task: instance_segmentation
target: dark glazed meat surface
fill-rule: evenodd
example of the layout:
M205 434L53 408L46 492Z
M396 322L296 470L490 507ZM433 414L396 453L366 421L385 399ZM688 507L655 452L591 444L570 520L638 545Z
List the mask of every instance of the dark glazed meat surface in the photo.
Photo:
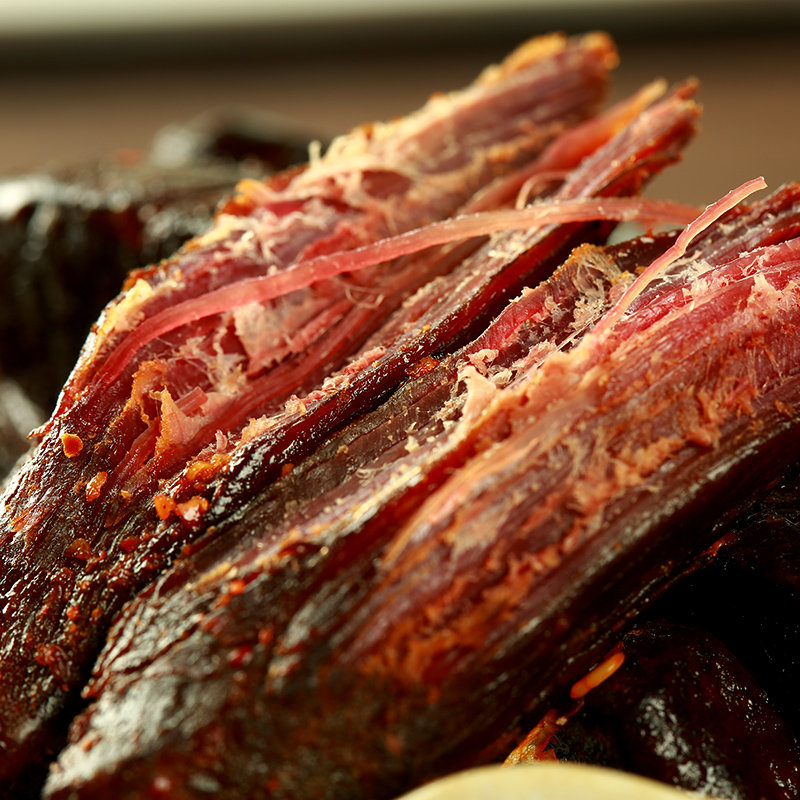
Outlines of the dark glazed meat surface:
M322 280L258 303L247 280L270 286L286 265L371 242L450 215L485 184L532 161L557 134L592 114L602 100L616 55L608 38L599 35L572 40L552 36L523 47L504 64L488 70L464 92L436 98L414 116L385 125L366 126L336 140L320 160L265 181L241 181L238 194L219 210L213 228L169 259L135 273L98 321L48 423L39 431L39 449L14 479L3 498L0 538L5 633L0 651L0 720L2 732L0 774L7 781L31 759L49 758L111 620L127 599L146 586L203 527L206 483L229 461L237 445L246 443L269 424L263 415L298 406L293 394L313 392L332 371L343 367L390 309L416 288L416 272L408 267L384 304L375 297L392 270L382 265L351 277ZM187 468L189 497L166 498L159 485ZM169 517L180 521L178 538L161 523ZM189 467L188 461L203 450L202 467ZM223 304L214 306L218 293L231 288ZM470 145L454 153L454 140Z
M800 797L800 753L794 734L752 676L720 641L701 629L655 621L626 635L620 644L626 660L615 674L585 696L582 706L554 736L550 746L560 760L598 763L649 777L712 797L745 800L752 797L776 798Z
M800 188L791 184L756 202L741 202L764 181L749 181L703 211L636 196L654 174L678 160L697 125L696 82L650 84L626 101L598 114L616 52L606 35L532 39L461 92L436 96L410 117L365 126L333 141L325 154L263 180L245 179L217 211L211 227L164 260L134 271L97 320L48 420L36 431L37 449L7 485L1 509L0 794L37 796L49 761L46 798L310 798L384 800L448 772L491 759L526 715L542 713L589 670L680 576L741 546L758 518L757 504L791 466L800 440ZM754 708L743 727L698 730L686 759L663 758L667 742L690 739L668 713L656 725L654 770L687 772L690 785L725 791L795 786L798 754L791 733L717 644L680 634L674 652L697 651L720 716ZM758 772L724 761L768 720L778 760ZM617 245L605 243L618 220L637 221L647 233ZM679 706L687 683L658 681ZM687 226L681 233L647 231L664 222Z

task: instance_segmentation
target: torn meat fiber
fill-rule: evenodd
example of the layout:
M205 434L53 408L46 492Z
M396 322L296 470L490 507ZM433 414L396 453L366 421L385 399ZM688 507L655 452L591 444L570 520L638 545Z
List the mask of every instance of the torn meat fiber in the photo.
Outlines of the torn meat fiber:
M53 417L39 432L39 448L6 490L0 515L0 544L3 635L0 650L0 784L59 749L73 700L82 686L110 622L124 602L149 583L200 529L208 499L199 491L170 507L157 496L159 481L170 479L204 448L217 446L222 464L234 447L254 435L248 421L282 408L292 395L310 393L335 369L341 368L390 311L419 286L420 275L408 266L400 276L383 264L353 275L314 281L259 303L246 291L220 308L209 308L215 293L265 278L270 280L315 257L355 248L451 215L480 188L534 160L555 136L594 113L605 95L609 69L617 63L614 47L603 34L571 39L554 35L529 42L462 92L435 97L418 113L386 125L367 126L335 141L326 154L304 167L262 182L242 182L238 195L221 209L211 232L187 245L173 258L132 275L123 293L106 308L63 391ZM161 514L179 516L184 524L177 540L158 533Z
M387 797L476 759L517 716L577 679L654 591L707 547L747 499L756 495L792 461L798 440L798 291L797 187L790 187L751 207L730 208L753 184L716 204L680 237L648 238L616 248L583 247L549 280L517 300L530 311L509 328L499 319L472 345L404 386L406 403L381 407L335 439L336 453L362 452L356 469L298 512L290 503L280 524L250 506L250 532L228 550L199 549L166 574L163 582L128 606L111 636L87 691L96 701L73 725L72 740L47 783L50 797L134 796L160 784L189 798L211 788L219 797ZM383 408L408 409L403 424L393 427ZM521 353L503 342L512 328L526 341ZM327 469L323 456L305 468Z

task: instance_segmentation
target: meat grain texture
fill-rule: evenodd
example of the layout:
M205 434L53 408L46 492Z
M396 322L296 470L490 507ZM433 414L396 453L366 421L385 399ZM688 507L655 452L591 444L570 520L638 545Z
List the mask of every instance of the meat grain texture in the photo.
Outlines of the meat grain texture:
M365 127L335 141L321 159L267 181L241 182L238 195L218 212L213 230L184 247L174 258L132 274L122 294L105 309L59 399L54 415L38 432L38 451L8 486L0 513L4 634L0 651L0 777L11 779L25 765L60 747L72 700L82 688L110 621L126 600L147 585L203 527L202 518L214 489L207 486L240 446L270 426L265 415L299 404L291 397L313 391L335 369L342 366L385 315L420 282L411 264L381 296L381 279L391 269L380 265L356 275L286 288L259 303L258 287L280 282L293 263L358 246L450 215L488 181L530 161L561 131L593 113L602 101L616 54L607 37L593 36L578 40L550 37L525 45L503 64L486 70L472 86L449 97L437 96L419 113L390 124ZM159 482L184 474L184 493L160 494ZM180 518L179 537L161 530L164 516ZM187 461L202 452L205 456L189 467Z
M541 706L593 664L671 576L687 568L790 463L798 440L798 192L791 186L750 207L724 205L687 235L650 236L609 248L601 244L621 216L688 223L687 209L628 198L680 154L699 117L691 82L658 99L658 86L595 118L616 53L606 36L549 37L529 43L459 94L435 98L416 116L342 137L306 168L242 186L237 197L219 211L215 228L167 261L134 275L97 324L31 459L4 496L0 550L6 599L0 692L3 757L0 775L17 782L62 747L66 722L76 718L43 792L48 797L389 798L423 781L487 758L522 713ZM495 233L357 269L360 248L455 214L507 208L518 196L550 210L520 231ZM79 692L91 703L76 717Z

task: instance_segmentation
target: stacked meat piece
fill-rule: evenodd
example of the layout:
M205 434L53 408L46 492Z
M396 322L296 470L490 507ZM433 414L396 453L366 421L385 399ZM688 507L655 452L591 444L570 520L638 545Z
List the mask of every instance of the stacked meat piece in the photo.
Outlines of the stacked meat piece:
M218 213L214 229L156 267L135 275L99 320L32 457L5 494L0 541L5 596L0 707L5 780L19 781L61 747L69 719L72 731L44 790L49 797L390 797L425 780L500 753L492 748L523 712L540 707L592 665L670 577L688 567L788 465L797 439L797 208L790 188L748 208L734 207L750 186L713 206L681 234L652 235L610 247L604 243L619 219L689 224L694 210L634 197L652 176L679 157L699 117L691 82L670 91L653 85L606 113L595 116L616 53L606 36L535 39L456 96L436 97L416 116L342 137L307 168L248 183Z

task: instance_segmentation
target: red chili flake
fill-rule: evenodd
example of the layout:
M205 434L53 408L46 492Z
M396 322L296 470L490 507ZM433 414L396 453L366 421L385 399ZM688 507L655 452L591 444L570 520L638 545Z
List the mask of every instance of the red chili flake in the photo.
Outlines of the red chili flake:
M591 671L572 686L570 693L571 699L579 699L583 697L610 677L616 672L625 660L625 656L623 652L619 651L612 655Z
M184 521L190 523L198 522L209 506L208 500L201 496L195 496L182 503L178 503L175 508L175 513Z
M175 509L176 505L175 501L167 495L163 494L159 494L154 497L153 502L157 513L160 519L167 520L171 514Z
M191 464L187 467L185 475L188 482L205 481L212 477L216 471L214 466L210 463L202 461L198 461Z
M65 614L69 620L74 621L79 617L80 611L78 607L74 605L67 607Z
M82 450L84 445L82 439L77 434L65 433L61 437L61 441L64 454L68 458L72 458L78 455Z
M81 538L77 538L66 548L65 553L66 556L86 561L92 556L92 550L90 545L86 539Z
M228 663L234 668L240 668L248 665L253 658L253 647L250 645L241 645L228 653Z
M229 589L229 593L233 595L240 595L245 591L246 585L244 581L240 579L236 579L231 582Z
M100 568L107 557L107 551L103 549L93 553L91 557L86 563L85 571L88 575Z
M265 645L269 644L273 640L274 636L274 628L271 626L265 626L259 630L258 636L258 640L260 644Z
M281 477L284 478L290 474L294 468L294 464L288 462L282 465L281 472Z
M64 689L68 688L66 684L69 677L69 660L67 654L61 646L54 644L44 644L39 646L35 655L35 659L40 665L48 667L54 678L61 684Z
M120 543L120 547L124 552L129 553L133 552L137 548L141 542L141 538L134 536L123 538Z
M99 471L96 475L91 478L86 485L86 498L87 502L92 502L100 496L102 489L108 478L108 473L104 471Z

